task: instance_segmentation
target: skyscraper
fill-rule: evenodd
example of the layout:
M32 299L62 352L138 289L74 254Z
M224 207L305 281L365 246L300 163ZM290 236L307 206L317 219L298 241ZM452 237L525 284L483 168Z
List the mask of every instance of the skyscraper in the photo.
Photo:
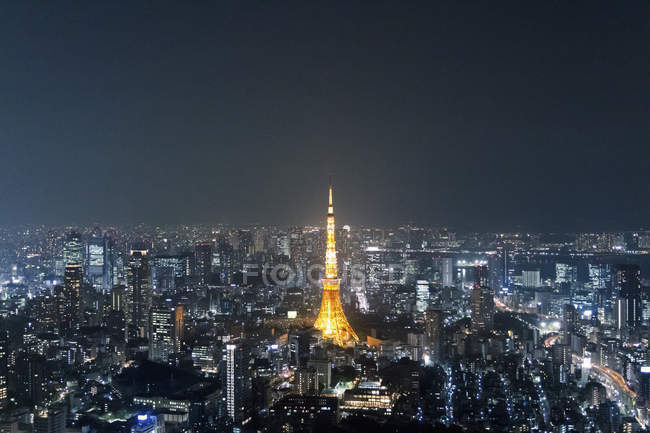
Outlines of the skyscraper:
M425 334L429 351L430 359L433 361L441 361L442 357L442 340L443 334L444 314L442 310L434 309L428 309L425 314Z
M137 328L140 337L144 337L148 335L149 315L149 310L152 304L152 297L151 274L147 250L132 250L128 259L127 282L127 305L129 307L129 322Z
M70 231L66 236L64 244L63 256L64 260L64 266L70 264L76 264L81 265L83 262L83 246L80 233L74 231Z
M206 284L210 273L212 268L212 246L211 242L196 242L195 245L195 253L196 275L200 284Z
M65 411L63 407L55 407L43 410L37 413L34 418L34 433L64 433L66 430L66 422Z
M63 293L62 291L62 298L59 300L62 304L58 311L62 314L61 322L64 327L68 329L76 327L81 316L80 307L80 299L82 280L82 268L80 263L72 263L65 266Z
M327 221L326 259L325 264L325 277L323 280L323 292L320 312L314 326L321 331L323 338L332 339L334 343L340 346L345 346L359 339L355 332L348 322L343 310L340 297L340 281L338 277L335 240L335 224L333 208L332 189L330 185L329 194L329 203Z
M442 287L451 287L454 285L453 268L453 259L450 257L446 257L441 259Z
M573 265L564 263L556 263L555 266L556 275L555 282L559 284L567 283L572 284L577 280L577 267Z
M174 325L173 329L174 335L174 346L175 352L179 352L181 347L182 342L184 335L184 305L177 305L174 309Z
M494 295L492 290L487 286L488 276L488 271L486 266L477 266L474 268L475 276L475 282L471 294L471 324L472 332L479 333L487 332L491 331L493 327L494 309Z
M642 294L640 280L640 267L637 265L625 264L627 265L617 265L614 269L614 273L613 277L614 287L618 296L619 302L622 308L626 309L624 314L626 318L628 327L634 328L642 323ZM623 317L623 312L620 312L619 317Z
M92 235L87 244L86 257L86 264L85 268L86 280L97 290L101 290L104 285L105 257L105 250L104 239L99 229L95 228Z
M570 304L566 304L563 308L562 335L562 343L566 345L570 346L571 344L572 335L576 332L576 328L578 324L578 314L575 307Z
M151 308L150 315L149 353L149 359L158 362L166 363L170 354L174 352L174 345L173 332L174 324L172 318L172 310L165 305Z
M236 423L240 423L248 417L248 401L250 396L252 385L252 380L249 362L249 356L243 344L228 344L226 347L226 379L225 387L226 395L226 407L228 416Z
M523 270L521 278L522 286L528 288L535 288L542 287L541 272L539 269L532 269L530 270Z

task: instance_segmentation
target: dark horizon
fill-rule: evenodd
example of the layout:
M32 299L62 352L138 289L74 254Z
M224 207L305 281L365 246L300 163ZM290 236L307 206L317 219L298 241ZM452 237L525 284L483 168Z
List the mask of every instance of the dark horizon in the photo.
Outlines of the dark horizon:
M647 228L650 215L648 160L648 36L647 2L616 4L604 2L475 4L429 3L272 4L258 3L181 4L164 2L149 6L120 2L107 4L22 2L0 5L0 46L5 56L0 73L0 92L3 96L0 137L4 154L0 164L0 196L4 205L0 226L27 224L72 225L101 221L123 224L141 221L153 224L213 223L282 225L325 224L328 175L333 175L337 225L392 226L408 223L483 231L599 231Z

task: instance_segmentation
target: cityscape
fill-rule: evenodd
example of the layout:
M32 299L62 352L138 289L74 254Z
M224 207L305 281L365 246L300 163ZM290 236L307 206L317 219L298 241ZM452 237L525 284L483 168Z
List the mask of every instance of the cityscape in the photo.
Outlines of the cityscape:
M650 25L647 3L461 2L32 2L0 3L0 49L6 53L0 73L0 203L0 433L474 433L638 433L650 430L650 147L647 37Z
M330 186L328 208L323 191L324 227L216 226L33 228L2 232L1 351L0 402L3 431L20 431L31 423L36 432L89 431L367 431L384 428L405 431L451 431L462 428L472 431L639 431L647 426L650 403L650 365L648 358L650 299L645 271L650 263L650 231L564 234L516 233L456 233L447 229L407 225L388 229L335 225L333 191Z

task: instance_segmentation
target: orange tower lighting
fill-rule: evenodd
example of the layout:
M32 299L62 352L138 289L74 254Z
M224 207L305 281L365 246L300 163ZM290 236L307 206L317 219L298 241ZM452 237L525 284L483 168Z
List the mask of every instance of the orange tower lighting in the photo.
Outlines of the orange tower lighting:
M323 280L323 292L320 312L314 324L315 328L321 331L322 337L326 339L332 339L335 344L342 347L347 346L360 339L359 338L348 322L343 310L340 298L340 281L338 277L336 252L335 241L335 226L332 195L332 186L329 187L329 203L327 221L327 236L325 270L325 277Z

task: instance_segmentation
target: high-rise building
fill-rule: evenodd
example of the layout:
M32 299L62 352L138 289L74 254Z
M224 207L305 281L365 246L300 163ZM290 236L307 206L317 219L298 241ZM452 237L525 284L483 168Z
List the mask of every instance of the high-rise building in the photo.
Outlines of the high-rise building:
M494 295L492 289L487 286L488 278L488 270L486 266L474 266L475 282L471 294L471 322L472 332L479 333L487 332L491 331L493 327L494 309Z
M33 354L23 353L18 355L15 364L16 395L19 399L26 400L34 404L39 405L45 400L46 396L47 386L49 379L46 368L46 360L44 356Z
M297 394L304 395L312 394L315 390L316 380L316 371L312 368L300 368L295 371L294 377L294 390Z
M637 265L625 264L627 265L617 265L614 269L613 281L615 290L618 297L619 302L625 304L621 307L626 309L625 313L627 324L630 328L634 328L638 326L642 323L642 295L640 279L640 267Z
M523 270L521 280L523 287L530 288L535 288L542 287L541 272L538 268L533 270Z
M105 256L104 239L99 228L95 228L86 246L86 259L84 268L86 279L97 291L103 289L105 264Z
M184 305L177 305L174 309L174 323L173 327L174 339L174 348L176 352L180 351L181 346L184 336Z
M564 263L555 263L555 269L556 273L555 282L558 284L562 284L566 283L571 284L575 283L577 279L577 267L573 265Z
M58 301L62 302L59 312L62 314L61 319L62 326L69 329L77 326L81 315L80 308L81 295L82 275L82 269L81 264L75 263L66 265L64 276L64 284L62 294L62 298Z
M335 225L332 194L332 188L330 185L329 194L329 201L327 221L327 237L326 246L325 277L323 280L323 289L321 307L318 317L314 325L315 328L320 330L323 338L332 339L334 343L340 346L345 346L359 339L357 335L348 322L342 307L340 295L340 281L338 277L335 238Z
M319 392L323 389L331 387L332 369L332 365L330 361L326 360L309 360L306 367L314 369L315 373L315 378L314 389Z
M289 233L281 233L277 235L276 246L277 254L285 256L289 258L291 257L290 238Z
M64 407L57 407L43 410L36 413L34 417L34 433L64 433L66 430L66 419Z
M174 289L178 286L182 285L186 278L192 274L191 263L191 255L160 255L153 258L152 277L153 288L157 290L163 290Z
M69 264L75 264L82 265L83 261L83 246L81 236L78 232L74 231L70 231L66 236L64 244L63 256L64 262L64 266L67 266Z
M102 235L100 228L95 228L86 246L86 257L84 269L86 280L98 291L102 290L107 291L111 289L113 284L113 274L112 255L113 245L112 240L108 234Z
M230 283L233 270L234 254L233 247L224 236L221 235L217 237L216 247L216 251L213 255L213 261L215 269L218 273L222 283L226 284Z
M170 355L174 352L174 340L173 335L174 327L174 323L172 319L172 310L166 306L156 306L151 308L150 313L149 359L156 362L167 363Z
M127 280L127 305L130 306L128 317L130 323L135 326L140 337L144 337L148 335L149 315L149 311L152 305L152 297L151 272L147 250L132 250L128 259Z
M442 360L442 344L444 320L444 314L442 310L432 309L426 310L425 319L425 334L429 351L430 360L433 362L438 362Z
M424 313L428 307L430 294L429 289L429 282L425 280L418 280L416 284L416 311L419 313Z
M610 265L606 264L588 264L588 271L589 285L592 289L597 290L603 290L607 288L611 283L611 269Z
M266 234L264 230L265 229L260 228L255 231L255 232L253 240L253 253L260 253L265 251L265 238Z
M578 324L578 314L576 309L574 305L569 304L565 304L563 308L562 335L562 343L570 347L571 343L572 335L576 332Z
M572 356L570 346L565 344L556 344L552 346L552 363L553 379L556 384L562 384L567 383L569 370L570 370L572 362Z
M126 314L127 312L126 288L122 285L114 287L111 292L111 309L115 311L120 311Z
M196 275L200 284L207 284L209 276L212 270L212 242L197 242L195 245L195 257Z
M449 257L444 257L441 261L442 287L450 287L454 286L453 263L453 259Z
M225 389L227 414L235 424L240 423L249 417L249 408L248 404L251 392L252 386L251 368L249 362L248 352L243 344L227 344L225 353L226 367Z

